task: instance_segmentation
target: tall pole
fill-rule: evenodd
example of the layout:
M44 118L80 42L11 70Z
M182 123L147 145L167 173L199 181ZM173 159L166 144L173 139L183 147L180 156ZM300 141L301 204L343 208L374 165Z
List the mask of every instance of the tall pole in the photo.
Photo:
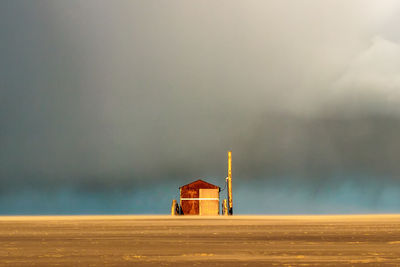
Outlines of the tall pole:
M232 157L232 151L228 151L228 203L229 207L228 208L228 214L231 215L233 214L233 208L232 191L232 161L231 163Z

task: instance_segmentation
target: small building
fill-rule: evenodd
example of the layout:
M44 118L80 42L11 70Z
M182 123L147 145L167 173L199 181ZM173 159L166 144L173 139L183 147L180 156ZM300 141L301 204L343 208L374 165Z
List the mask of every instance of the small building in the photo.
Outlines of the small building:
M181 215L219 215L219 192L221 191L220 187L206 182L202 180L198 180L188 184L180 187L180 199Z

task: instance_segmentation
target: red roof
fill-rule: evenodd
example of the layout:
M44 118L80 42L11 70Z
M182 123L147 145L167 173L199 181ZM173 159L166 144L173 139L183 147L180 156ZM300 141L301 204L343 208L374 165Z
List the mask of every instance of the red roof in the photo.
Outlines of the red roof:
M204 181L200 179L191 183L184 185L178 188L188 189L191 188L195 188L212 189L220 189L220 187Z

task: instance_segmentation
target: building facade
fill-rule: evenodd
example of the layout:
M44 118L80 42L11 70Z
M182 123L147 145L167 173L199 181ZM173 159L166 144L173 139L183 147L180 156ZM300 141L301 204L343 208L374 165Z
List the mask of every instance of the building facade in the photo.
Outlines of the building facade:
M180 187L180 199L181 215L219 215L219 197L220 187L206 182L202 180L198 180L188 184Z

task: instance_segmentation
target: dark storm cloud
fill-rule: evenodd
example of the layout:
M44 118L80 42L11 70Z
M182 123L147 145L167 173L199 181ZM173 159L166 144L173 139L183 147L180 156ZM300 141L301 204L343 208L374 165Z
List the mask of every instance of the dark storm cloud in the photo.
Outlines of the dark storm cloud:
M3 1L0 5L0 149L0 184L3 192L21 192L30 188L47 191L72 188L74 194L118 192L143 188L155 182L171 182L175 186L198 177L221 177L221 185L226 171L226 149L234 149L234 175L244 181L270 181L276 179L303 181L305 192L324 191L331 178L345 185L350 180L362 184L370 180L396 182L400 172L396 159L400 155L399 71L400 54L398 22L399 10L397 1L230 1L193 3L185 1L67 1Z

